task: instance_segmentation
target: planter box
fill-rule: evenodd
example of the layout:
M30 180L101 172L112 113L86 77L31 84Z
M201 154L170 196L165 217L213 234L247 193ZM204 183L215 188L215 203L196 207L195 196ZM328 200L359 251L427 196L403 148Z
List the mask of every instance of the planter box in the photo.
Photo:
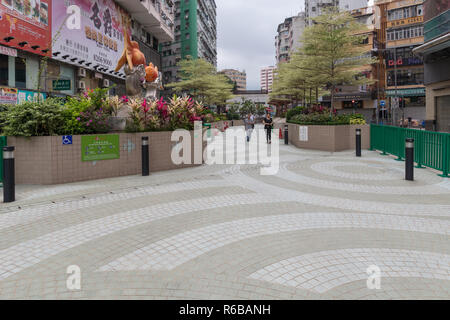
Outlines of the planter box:
M15 146L16 184L37 184L46 185L66 183L142 174L141 155L141 142L143 136L149 136L150 171L154 172L191 167L197 165L174 165L171 159L172 148L177 144L171 141L172 132L150 132L133 134L123 133L119 134L120 159L85 162L82 162L81 149L81 136L73 136L73 145L63 145L61 136L49 137L33 137L29 138L19 137L8 137L8 145ZM194 143L192 138L191 145L194 151ZM192 159L195 153L192 152Z
M317 126L307 125L303 126L295 124L289 124L289 142L299 148L300 148L332 152L336 152L355 149L356 140L355 135L356 129L358 128L362 129L362 149L370 149L370 125L354 125L332 126ZM307 141L300 141L300 127L307 127L308 134Z

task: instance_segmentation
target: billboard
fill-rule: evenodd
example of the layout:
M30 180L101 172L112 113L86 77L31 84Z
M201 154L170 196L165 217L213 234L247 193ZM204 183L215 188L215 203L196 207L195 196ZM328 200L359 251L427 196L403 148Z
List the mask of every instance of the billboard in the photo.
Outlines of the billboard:
M111 0L61 0L53 2L53 17L52 22L53 26L52 30L54 41L53 47L54 59L62 61L85 68L90 69L98 68L100 72L111 74L122 54L124 47L124 20L131 35L130 22L131 18L124 10ZM81 11L81 29L69 30L65 22L67 15L67 8L72 5L77 5Z
M51 42L51 20L52 0L0 0L0 44L35 53L36 54L50 56Z

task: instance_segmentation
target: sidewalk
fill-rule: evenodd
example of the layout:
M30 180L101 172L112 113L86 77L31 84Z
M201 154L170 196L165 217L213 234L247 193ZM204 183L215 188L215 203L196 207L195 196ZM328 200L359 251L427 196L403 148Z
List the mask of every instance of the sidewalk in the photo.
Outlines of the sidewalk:
M149 177L136 176L49 187L18 186L18 203L0 205L0 299L351 299L448 299L450 295L450 183L429 170L416 170L416 182L405 182L403 163L367 150L359 160L350 152L331 153L296 149L291 146L280 145L280 172L275 176L261 176L257 165L206 166L153 174ZM77 265L81 270L81 290L70 291L67 287L67 267ZM375 265L381 270L381 288L376 290L367 289L368 268Z

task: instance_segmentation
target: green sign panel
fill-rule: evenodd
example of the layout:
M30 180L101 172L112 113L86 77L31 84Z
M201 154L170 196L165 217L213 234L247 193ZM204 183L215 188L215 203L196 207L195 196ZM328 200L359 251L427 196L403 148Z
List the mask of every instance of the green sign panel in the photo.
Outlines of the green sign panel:
M414 88L410 89L406 89L390 90L386 90L386 95L390 97L394 97L396 96L400 97L405 96L424 96L426 95L426 91L425 88Z
M93 135L91 136L82 136L81 140L82 152L82 161L95 161L116 159L120 159L119 135Z
M62 91L71 90L71 80L53 80L53 90L56 91Z

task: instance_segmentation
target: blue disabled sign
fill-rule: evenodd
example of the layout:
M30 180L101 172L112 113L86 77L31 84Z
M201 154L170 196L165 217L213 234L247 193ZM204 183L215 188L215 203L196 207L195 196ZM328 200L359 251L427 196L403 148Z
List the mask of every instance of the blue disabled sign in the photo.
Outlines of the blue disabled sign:
M73 138L70 134L70 136L64 136L62 137L62 141L63 145L72 145L73 143Z

